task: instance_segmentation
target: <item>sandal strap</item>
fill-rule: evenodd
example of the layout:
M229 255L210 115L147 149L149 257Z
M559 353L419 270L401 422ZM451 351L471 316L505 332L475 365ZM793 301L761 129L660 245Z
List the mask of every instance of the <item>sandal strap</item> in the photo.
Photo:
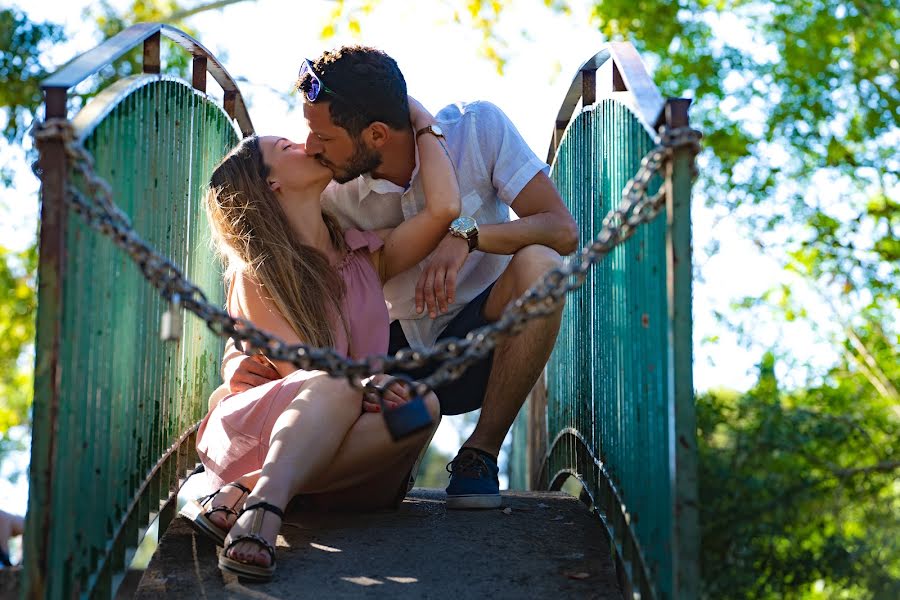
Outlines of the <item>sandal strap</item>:
M254 510L262 510L276 514L279 518L283 519L284 517L283 511L278 507L267 502L262 501L254 504L250 506L246 507L241 511L239 516L245 513Z
M213 514L217 512L223 512L235 516L239 516L237 511L230 507L224 505L220 506L214 507L204 512L206 518Z
M261 518L257 518L254 522L249 533L237 536L226 546L224 551L226 554L236 544L242 541L251 541L258 544L266 550L270 556L273 565L275 561L275 550L272 544L259 535L259 529L261 529L262 522ZM240 512L239 517L247 512L255 510L260 510L273 513L283 520L284 516L283 511L278 507L267 502L261 501L245 508Z
M238 489L243 493L230 508L230 514L237 514L234 509L242 497L251 493L251 490L239 482L235 481L236 482L227 483L222 486L210 494L200 499L199 503L204 506L219 494L225 487L233 487ZM214 511L229 508L223 504L208 511L210 514Z
M259 544L269 554L271 561L270 565L275 563L275 549L269 542L257 534L248 533L250 534L240 535L236 537L225 547L224 552L226 555L230 549L240 542L249 541Z
M250 494L252 490L245 486L239 482L235 481L236 482L225 483L220 490L225 487L232 487L236 488L240 490L245 494Z

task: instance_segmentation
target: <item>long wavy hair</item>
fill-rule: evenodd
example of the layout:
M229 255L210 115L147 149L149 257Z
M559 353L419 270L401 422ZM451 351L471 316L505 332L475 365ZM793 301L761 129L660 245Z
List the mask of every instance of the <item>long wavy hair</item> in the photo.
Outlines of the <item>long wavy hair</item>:
M226 282L241 270L262 286L268 296L303 342L314 346L333 347L335 340L330 324L334 322L344 323L339 309L345 292L343 283L336 270L322 252L299 241L291 228L278 200L268 185L269 168L264 162L259 140L255 135L244 139L226 155L212 173L205 203L216 249L226 268ZM334 246L343 251L346 247L340 226L333 215L323 211L323 217Z

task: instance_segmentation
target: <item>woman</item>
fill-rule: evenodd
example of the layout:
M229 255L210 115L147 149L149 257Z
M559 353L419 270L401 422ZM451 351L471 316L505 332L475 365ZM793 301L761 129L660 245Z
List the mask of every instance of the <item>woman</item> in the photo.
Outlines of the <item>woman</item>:
M332 347L354 359L387 351L389 321L381 288L384 281L420 262L437 245L460 210L459 191L451 162L435 136L421 136L417 142L427 202L425 210L394 229L375 232L341 231L334 217L322 212L319 198L333 173L305 152L304 146L279 137L246 138L218 166L212 176L206 206L218 246L227 264L228 313L248 320L286 342ZM204 419L198 432L198 450L210 481L221 489L197 505L191 518L195 527L226 545L219 561L220 568L250 579L270 580L275 567L274 543L285 505L297 494L316 494L326 505L375 509L396 505L405 492L410 469L431 432L423 432L393 443L381 416L344 380L331 378L324 373L297 370L290 363L273 363L282 379L221 399ZM433 123L431 115L411 101L415 130ZM434 419L439 415L438 399L431 393L424 400ZM395 403L407 400L397 389L390 397Z

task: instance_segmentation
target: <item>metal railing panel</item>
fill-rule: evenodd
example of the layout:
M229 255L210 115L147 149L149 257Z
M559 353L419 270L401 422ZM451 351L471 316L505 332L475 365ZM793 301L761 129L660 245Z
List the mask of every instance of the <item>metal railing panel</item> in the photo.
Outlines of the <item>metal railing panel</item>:
M666 208L654 221L640 226L633 237L615 248L591 271L583 286L568 296L556 347L542 379L531 393L528 418L516 420L509 470L513 484L534 489L558 489L571 476L579 481L608 531L625 597L690 599L699 596L696 441L692 376L690 200L694 152L678 148L647 192L653 194L664 184ZM657 128L664 126L674 131L688 126L688 100L662 98L630 43L609 44L580 67L564 99L554 125L548 159L552 166L552 177L579 226L582 243L595 238L607 213L622 201L625 185L637 171L642 158L662 140ZM524 439L529 441L526 451L518 450Z
M56 417L42 394L36 392L34 445L40 455L50 457L33 476L26 544L25 594L29 597L68 598L75 596L108 597L114 592L117 572L127 566L127 548L137 546L139 534L174 491L186 465L187 454L179 451L206 410L206 398L218 382L222 341L201 323L187 319L178 343L160 341L159 324L166 306L132 262L107 239L93 231L75 213L67 211L59 280L48 282L42 269L39 303L58 294L58 315L40 314L42 331L59 326L59 354L56 358L58 409ZM95 171L111 184L117 204L130 218L136 231L176 264L216 302L224 301L219 263L213 254L201 199L209 172L240 137L229 116L208 98L181 81L163 76L141 76L120 82L96 101L106 105L91 112L99 118L74 121L87 150L95 157ZM38 363L55 359L38 351ZM36 391L54 383L36 381Z
M548 438L555 441L549 448L546 481L549 485L561 471L580 475L599 507L614 513L615 508L601 505L616 498L623 503L629 531L614 531L638 588L649 588L656 581L662 596L667 596L667 581L671 580L670 506L672 501L669 474L667 302L666 295L666 223L662 217L642 228L593 269L584 286L570 295L565 309L560 337L548 366ZM552 175L580 227L582 239L591 239L600 228L603 217L618 204L624 187L655 142L631 110L615 100L605 98L573 119L557 152ZM602 490L604 482L581 476L592 471L609 478L610 491ZM640 565L646 563L647 573L642 575Z

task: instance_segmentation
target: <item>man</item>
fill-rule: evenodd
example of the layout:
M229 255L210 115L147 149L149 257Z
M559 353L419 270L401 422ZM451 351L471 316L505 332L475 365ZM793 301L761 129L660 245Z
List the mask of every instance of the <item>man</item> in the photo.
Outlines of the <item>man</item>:
M464 337L469 331L498 319L505 308L577 247L577 226L547 175L548 167L533 154L507 117L488 102L449 106L438 113L435 123L418 131L411 130L406 82L395 61L380 50L354 45L325 53L314 62L304 61L297 84L304 95L304 114L310 129L306 149L334 172L334 180L321 199L325 208L336 214L343 226L370 230L392 227L425 207L422 186L418 176L417 136L438 135L457 170L463 213L427 261L387 282L384 289L392 321L390 354L409 346L425 350L444 337ZM444 414L458 414L481 408L478 424L450 465L451 475L447 493L447 508L493 508L500 505L497 460L500 447L527 395L540 374L553 347L559 327L561 309L549 318L530 321L518 335L502 340L490 356L469 368L460 379L435 389ZM235 379L254 383L263 370L245 360ZM438 365L409 374L421 379ZM509 207L519 218L510 220Z

